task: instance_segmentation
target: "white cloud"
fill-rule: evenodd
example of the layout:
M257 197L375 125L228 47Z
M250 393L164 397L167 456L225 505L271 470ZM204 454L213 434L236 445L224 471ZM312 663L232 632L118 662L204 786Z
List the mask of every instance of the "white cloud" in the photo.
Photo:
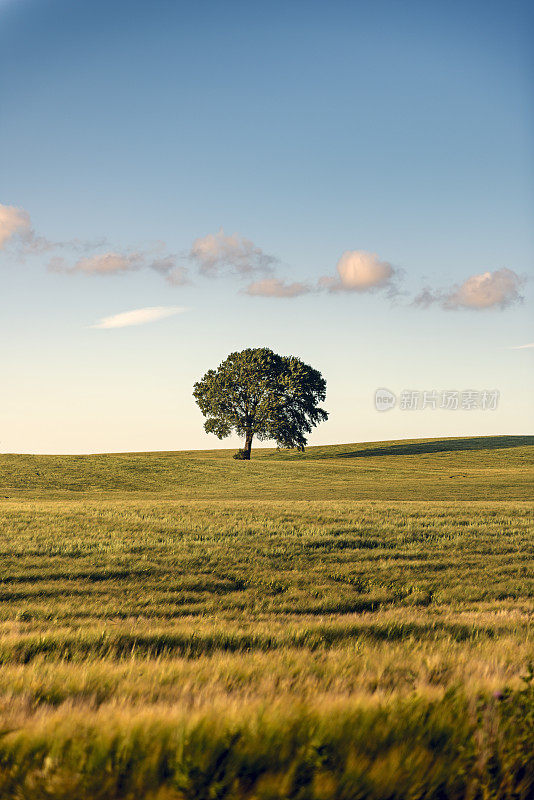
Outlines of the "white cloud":
M520 292L525 280L512 270L505 268L491 272L487 272L471 276L460 285L446 290L433 290L427 287L422 290L413 301L413 305L426 308L436 302L445 310L456 310L460 308L479 310L499 308L504 309L523 301Z
M530 343L528 344L517 346L512 347L509 349L529 349L534 348L534 343Z
M14 235L27 236L31 235L31 222L29 214L23 209L12 206L4 205L0 204L0 250Z
M120 313L103 318L90 327L92 328L103 329L120 328L145 324L166 318L186 311L185 308L173 306L159 306L157 307L148 307Z
M311 289L308 285L300 282L288 283L279 279L272 278L262 280L252 283L243 290L244 293L253 296L257 296L283 298L291 298L309 293Z
M365 292L387 287L391 287L395 271L390 263L380 260L376 254L355 250L344 252L337 264L338 277L326 276L319 279L319 286L331 292Z
M209 277L217 277L221 272L226 271L243 276L259 273L265 274L271 272L273 265L278 261L275 257L265 253L251 241L236 234L226 235L222 229L215 234L209 234L194 241L189 254L189 258L196 263L200 272Z

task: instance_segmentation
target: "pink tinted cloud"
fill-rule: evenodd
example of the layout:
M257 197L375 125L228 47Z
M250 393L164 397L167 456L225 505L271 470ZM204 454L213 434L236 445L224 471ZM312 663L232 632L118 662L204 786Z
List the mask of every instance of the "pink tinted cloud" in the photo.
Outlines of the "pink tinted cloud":
M524 278L508 268L503 268L492 272L487 272L470 276L462 283L445 290L436 290L426 287L419 293L413 301L413 305L426 308L433 304L438 304L445 310L468 309L472 310L505 309L522 302L523 298L520 292L525 282Z
M391 264L378 258L377 254L359 250L344 251L337 264L337 276L324 276L319 279L319 286L331 292L367 292L384 288L391 287L395 272Z
M282 280L274 278L265 279L249 284L244 291L244 293L253 296L271 297L280 298L292 298L308 293L312 290L309 285L299 282L287 283Z

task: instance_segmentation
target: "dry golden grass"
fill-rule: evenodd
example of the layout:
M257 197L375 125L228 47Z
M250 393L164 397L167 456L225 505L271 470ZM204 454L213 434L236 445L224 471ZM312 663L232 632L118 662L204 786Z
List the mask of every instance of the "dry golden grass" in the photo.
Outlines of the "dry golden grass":
M25 457L7 464L0 514L0 798L7 800L105 800L119 798L266 800L385 800L529 800L533 795L534 701L528 666L534 655L534 545L532 504L525 502L530 448L523 443L488 449L483 441L467 451L422 446L422 451L359 455L317 449L307 460L264 453L240 483L232 472L235 494L256 499L225 500L229 482L208 489L220 499L169 499L175 493L188 494L187 457L178 470L175 458L142 456L77 461L74 474L68 460L40 461L36 485L27 484L37 463ZM338 499L371 492L406 496L425 472L422 495L443 497L448 473L456 475L446 492L483 494L485 477L501 499L464 502ZM201 478L189 475L194 496L228 465L218 454L200 457ZM259 477L265 465L267 486L276 485L277 500L265 500ZM104 491L104 464L119 466ZM307 492L322 497L328 489L337 499L296 500ZM469 470L469 480L459 490L459 470ZM401 458L403 467L385 476Z

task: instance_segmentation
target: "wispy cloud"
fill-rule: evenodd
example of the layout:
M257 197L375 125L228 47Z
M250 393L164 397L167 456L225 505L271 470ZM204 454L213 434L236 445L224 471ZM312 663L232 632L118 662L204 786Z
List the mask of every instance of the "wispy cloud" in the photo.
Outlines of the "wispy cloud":
M190 249L179 254L166 252L165 242L158 242L149 247L113 249L103 240L88 242L77 238L66 241L53 241L35 232L29 213L25 209L0 203L0 249L21 260L26 256L50 253L48 267L50 271L63 274L104 277L123 275L141 270L151 270L162 276L169 285L176 287L191 284L190 269L195 269L202 275L209 278L236 276L249 282L241 292L249 296L288 299L315 292L342 293L366 293L384 291L388 297L398 296L402 271L373 253L360 250L346 250L338 260L334 274L324 275L315 283L309 280L291 282L278 276L279 259L263 250L251 240L237 233L227 235L222 228L217 232L195 239ZM521 292L526 279L507 267L494 271L471 275L463 283L445 288L424 287L410 304L423 309L435 305L445 310L467 309L472 310L506 309L523 301ZM108 321L101 321L96 327L120 327ZM529 348L533 345L521 345L517 349Z
M32 230L30 216L25 210L17 207L0 204L0 250L11 240L15 237L20 237L24 238L29 236Z
M425 286L415 297L410 304L415 307L425 309L440 301L440 294L438 291L434 290L427 286Z
M337 264L337 275L322 276L314 287L310 282L296 282L290 283L275 277L266 278L249 284L242 292L248 295L281 298L291 298L318 291L327 291L331 293L346 292L356 292L361 293L370 292L382 289L387 291L388 295L392 296L398 293L396 281L400 273L389 262L379 259L375 253L370 253L363 251L356 250L344 252Z
M110 251L89 255L71 263L62 255L56 255L49 261L49 271L67 274L82 274L96 276L112 276L144 269L151 269L163 276L171 286L183 286L191 283L188 264L196 268L200 274L211 278L227 275L237 275L243 277L258 275L267 276L272 273L276 258L265 253L251 241L236 234L228 236L222 231L195 240L189 252L181 255L161 253L165 243L159 242L156 247L147 250L123 251Z
M517 346L513 346L508 349L530 349L534 348L534 343L528 343L528 344Z
M173 286L183 286L191 283L188 270L185 266L181 266L177 264L178 256L172 254L160 258L156 258L148 264L149 267L165 277L166 281Z
M174 286L190 284L187 268L177 265L177 256L171 255L155 258L154 253L139 251L125 253L109 251L78 259L74 264L69 264L64 257L56 256L51 259L48 266L49 270L53 272L68 274L82 274L94 276L113 276L148 268L153 270L164 276L167 282Z
M412 304L417 307L426 308L436 303L446 310L456 310L461 308L475 310L496 309L504 309L523 301L520 291L526 280L512 270L505 268L492 272L487 272L471 276L461 284L444 290L436 290L426 287L415 297Z
M182 307L170 306L158 306L156 307L149 307L123 312L100 319L90 327L98 329L110 329L141 325L167 318L188 310Z
M272 278L270 279L265 279L249 284L242 292L251 296L256 296L282 298L291 298L306 294L312 291L311 287L307 284L299 282L287 283L281 279Z
M0 204L0 251L8 248L11 256L22 262L28 256L42 255L46 253L68 251L74 254L79 253L88 253L102 247L106 244L106 240L102 238L97 240L87 241L78 238L62 241L53 241L42 235L36 233L29 214L26 210L17 207Z
M65 259L57 257L51 260L49 267L51 271L69 273L80 273L90 275L108 276L139 269L143 263L143 255L139 253L124 254L116 252L105 252L80 259L72 266L68 265Z
M216 277L226 272L247 277L254 274L269 274L279 259L266 253L250 240L243 237L236 233L227 236L222 229L214 234L209 234L194 241L189 254L189 258L198 268L200 273L208 277Z
M377 254L358 250L344 252L337 264L337 276L324 276L319 279L319 287L331 292L368 292L386 288L391 290L396 272L390 263L379 259Z

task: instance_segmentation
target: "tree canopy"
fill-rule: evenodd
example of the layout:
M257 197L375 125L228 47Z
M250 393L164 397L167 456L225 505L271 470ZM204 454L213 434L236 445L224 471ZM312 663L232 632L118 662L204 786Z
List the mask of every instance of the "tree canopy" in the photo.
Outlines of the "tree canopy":
M242 458L250 459L253 438L274 440L278 447L302 450L307 443L307 436L318 423L328 418L328 413L317 405L326 398L326 382L320 372L293 356L281 356L266 348L255 348L232 353L215 369L209 370L194 386L193 396L206 419L204 426L206 432L213 433L221 440L234 431L245 439L244 447L241 453Z

